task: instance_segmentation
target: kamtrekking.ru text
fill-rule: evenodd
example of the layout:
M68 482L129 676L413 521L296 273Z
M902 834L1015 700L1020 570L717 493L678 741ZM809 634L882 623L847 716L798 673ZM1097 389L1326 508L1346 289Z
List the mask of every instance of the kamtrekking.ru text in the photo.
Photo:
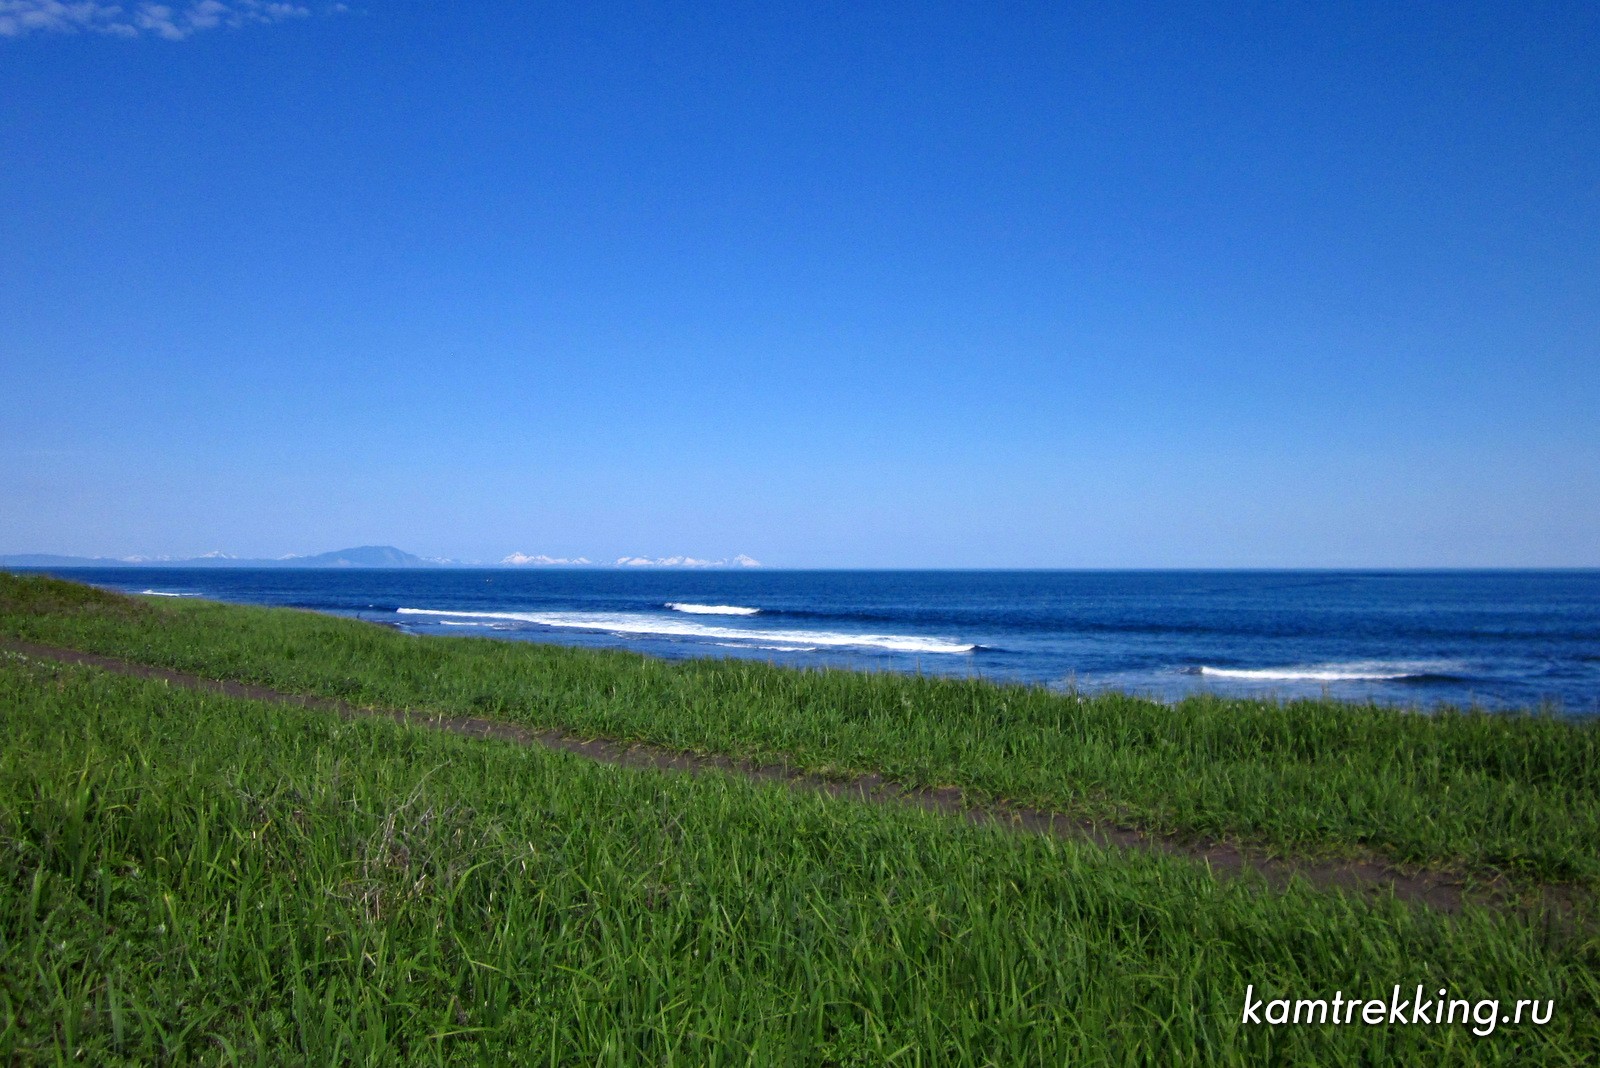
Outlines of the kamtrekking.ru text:
M1298 1024L1438 1026L1459 1024L1469 1026L1475 1036L1488 1037L1498 1025L1547 1024L1553 1016L1554 1000L1521 999L1504 1004L1498 999L1450 999L1445 988L1429 997L1419 983L1414 993L1403 997L1401 986L1395 985L1388 999L1347 998L1341 990L1329 998L1303 999L1282 998L1269 1000L1255 996L1253 983L1245 993L1242 1023L1275 1026Z

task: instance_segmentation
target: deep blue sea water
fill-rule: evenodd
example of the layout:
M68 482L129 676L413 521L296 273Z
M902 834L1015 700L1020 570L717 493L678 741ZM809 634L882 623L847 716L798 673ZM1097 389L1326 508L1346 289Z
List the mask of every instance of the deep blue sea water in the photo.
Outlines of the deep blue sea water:
M300 607L378 622L413 632L627 649L662 657L746 657L786 664L974 676L1093 690L1115 688L1172 700L1196 691L1289 698L1322 695L1426 708L1446 704L1504 709L1551 703L1578 716L1600 714L1600 571L1248 572L508 570L264 570L139 568L61 570L61 575L119 590Z

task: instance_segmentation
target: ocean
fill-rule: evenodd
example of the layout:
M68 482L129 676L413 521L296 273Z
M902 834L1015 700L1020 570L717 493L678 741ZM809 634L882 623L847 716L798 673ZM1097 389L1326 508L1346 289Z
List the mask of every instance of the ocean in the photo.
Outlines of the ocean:
M1450 705L1504 710L1545 705L1579 716L1600 715L1600 571L970 571L165 569L58 569L60 575L120 591L304 608L376 622L410 632L629 650L660 657L738 657L797 666L969 676L1091 691L1118 689L1171 701L1196 692L1284 698L1322 696L1427 709Z

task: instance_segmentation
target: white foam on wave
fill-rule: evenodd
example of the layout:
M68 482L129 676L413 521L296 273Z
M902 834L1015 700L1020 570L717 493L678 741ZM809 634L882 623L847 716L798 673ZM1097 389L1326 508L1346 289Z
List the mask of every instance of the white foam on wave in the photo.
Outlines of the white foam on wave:
M790 630L745 630L632 614L569 612L472 612L400 607L396 612L403 614L522 622L549 627L629 634L716 639L746 643L763 643L815 647L866 647L921 654L964 654L974 651L975 645L935 637Z
M760 608L730 605L716 605L676 602L668 602L664 606L671 610L690 614L717 615L750 616L760 614Z
M1430 663L1372 661L1368 662L1342 663L1250 669L1203 666L1198 671L1203 676L1242 680L1332 682L1355 681L1393 681L1418 678L1432 674L1445 674L1453 665Z
M195 597L200 595L193 593L189 593L165 591L150 589L141 590L139 595L170 597Z
M818 651L815 646L770 645L728 642L715 642L714 645L726 648L751 649L786 652L814 652Z

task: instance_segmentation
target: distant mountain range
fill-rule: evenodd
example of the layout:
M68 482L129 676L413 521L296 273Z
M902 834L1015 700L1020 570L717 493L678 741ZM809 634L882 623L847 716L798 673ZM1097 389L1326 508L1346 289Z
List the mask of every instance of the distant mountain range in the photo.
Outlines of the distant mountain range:
M618 558L611 564L596 564L585 557L569 558L553 558L546 555L533 555L517 552L507 556L500 561L500 566L515 567L588 567L592 566L690 568L708 569L761 567L760 562L744 554L740 554L730 559L725 558L713 560L684 556L649 558L637 556L626 556Z
M271 559L233 557L219 552L192 558L93 558L46 554L23 554L0 556L0 566L19 567L150 567L273 568L412 568L444 566L445 562L425 559L391 546L363 546L318 554Z
M459 561L423 558L391 546L363 546L312 555L277 558L243 558L215 552L192 558L144 557L108 558L42 554L0 555L0 568L147 567L182 568L377 568L390 569L464 566ZM761 566L756 560L742 554L729 560L705 560L682 556L651 559L640 557L621 557L612 565L596 565L582 557L572 559L514 553L493 566L514 567L570 567L575 566L736 568Z

